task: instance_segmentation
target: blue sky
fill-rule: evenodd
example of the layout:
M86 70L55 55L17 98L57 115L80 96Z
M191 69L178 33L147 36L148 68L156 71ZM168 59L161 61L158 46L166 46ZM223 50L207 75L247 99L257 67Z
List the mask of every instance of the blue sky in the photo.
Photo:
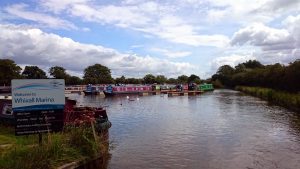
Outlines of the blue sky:
M80 0L45 0L35 1L31 0L23 1L12 0L14 1L0 1L0 58L9 58L14 60L20 65L36 65L45 70L56 65L65 67L72 75L82 76L83 69L98 62L110 68L114 77L124 76L129 77L142 77L146 74L162 75L173 77L184 74L188 75L195 74L203 78L208 78L223 64L235 65L246 60L255 59L265 64L278 63L286 64L300 58L300 0L255 0L250 2L246 0L159 0L154 1L144 0L116 0L112 1Z

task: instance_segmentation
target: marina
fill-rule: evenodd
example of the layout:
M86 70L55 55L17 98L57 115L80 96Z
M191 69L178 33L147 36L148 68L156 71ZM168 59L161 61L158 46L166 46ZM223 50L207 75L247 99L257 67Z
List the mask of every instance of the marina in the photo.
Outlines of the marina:
M264 0L255 2L226 0L162 0L118 0L108 1L86 0L41 0L37 1L1 0L0 6L0 169L300 169L300 0Z
M300 160L300 118L299 114L277 106L271 105L261 99L245 95L239 92L228 90L216 90L212 92L207 92L196 96L174 97L169 97L166 95L152 95L148 96L128 95L121 95L114 97L87 96L74 94L70 97L78 100L79 105L106 107L112 126L109 131L109 140L113 142L116 146L111 151L111 158L108 162L106 168L217 168L265 168L269 169L276 168L299 168Z

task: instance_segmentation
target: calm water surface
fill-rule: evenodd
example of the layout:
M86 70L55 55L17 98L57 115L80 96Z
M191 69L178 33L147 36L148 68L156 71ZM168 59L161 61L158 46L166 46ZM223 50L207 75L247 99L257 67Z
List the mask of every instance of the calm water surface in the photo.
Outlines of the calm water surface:
M108 98L87 96L71 96L78 99L80 105L107 106L107 110L110 120L113 124L110 130L110 141L113 142L114 148L111 152L111 158L108 164L107 168L116 169L128 168L129 169L141 168L148 169L166 168L179 169L183 168L234 169L261 169L273 169L277 168L288 169L300 169L300 116L295 113L276 106L268 105L265 101L230 90L217 90L210 93L206 93L200 96L185 96L167 97L167 95L145 96L140 96L138 100L136 95L130 97L136 101L128 101L125 96Z

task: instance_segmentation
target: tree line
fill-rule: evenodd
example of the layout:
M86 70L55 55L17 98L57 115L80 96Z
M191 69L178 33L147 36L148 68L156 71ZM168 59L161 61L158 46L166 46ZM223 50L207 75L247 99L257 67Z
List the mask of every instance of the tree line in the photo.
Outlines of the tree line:
M123 84L151 84L155 83L160 84L178 84L195 83L199 84L202 82L199 76L193 74L189 76L185 75L178 76L177 78L168 78L163 75L157 75L157 76L150 74L145 75L143 78L127 78L123 76L114 79L111 75L111 70L107 67L100 64L95 64L88 67L84 69L84 75L82 79L76 76L73 76L67 73L66 69L60 66L54 66L49 68L48 72L50 76L49 78L46 72L37 66L25 66L24 70L12 60L8 59L0 59L0 85L10 85L12 79L43 79L52 78L61 79L65 79L66 85L94 84L110 84L114 83Z
M253 86L270 88L278 90L282 90L290 92L300 92L300 61L299 59L287 65L283 65L278 63L269 65L264 65L259 62L255 60L250 60L243 63L238 64L237 66L233 67L229 65L224 65L219 68L216 73L212 77L211 79L214 85L220 87L227 87L232 88L239 85L248 86Z

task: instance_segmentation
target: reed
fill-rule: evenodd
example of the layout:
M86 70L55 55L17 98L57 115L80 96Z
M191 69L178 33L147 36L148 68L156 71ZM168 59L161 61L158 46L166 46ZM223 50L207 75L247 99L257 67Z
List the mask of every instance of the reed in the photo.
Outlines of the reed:
M268 88L254 87L241 86L237 86L235 89L251 95L254 96L261 98L275 104L295 111L300 112L300 94L294 93L290 93L282 91L280 91Z
M61 165L69 162L78 161L87 161L94 158L103 156L107 156L109 147L108 141L100 135L96 135L96 138L94 137L93 132L90 126L69 127L61 133L49 133L49 136L43 138L43 144L38 146L38 140L36 135L26 136L21 136L17 137L12 134L13 129L9 129L8 127L0 126L0 137L0 143L4 144L8 144L10 145L2 149L0 146L0 169L20 169L18 168L26 169L41 168L46 169L55 168Z

